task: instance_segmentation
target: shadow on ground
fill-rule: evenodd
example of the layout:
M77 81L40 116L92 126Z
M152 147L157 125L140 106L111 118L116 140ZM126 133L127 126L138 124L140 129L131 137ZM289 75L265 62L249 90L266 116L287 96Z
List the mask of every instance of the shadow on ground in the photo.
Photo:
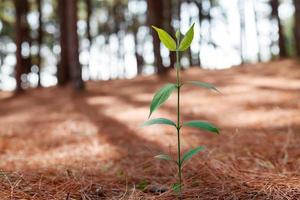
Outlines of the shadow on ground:
M102 82L88 82L86 92L74 93L70 88L54 88L31 90L16 98L7 97L0 99L0 195L2 199L142 199L175 199L171 191L158 195L148 189L152 187L168 186L175 182L176 174L174 166L164 162L154 160L153 155L163 152L176 156L176 139L174 130L168 127L156 126L141 129L140 124L148 118L148 106L154 91L166 82L172 82L176 77L172 74L164 80L154 76L142 77L132 80L121 80ZM219 126L221 130L221 137L191 129L183 129L182 138L183 151L201 145L207 146L205 152L193 159L184 169L185 199L300 199L299 172L299 152L297 148L299 143L300 119L299 113L300 83L299 78L300 66L292 60L283 61L242 67L219 71L192 69L183 72L183 80L200 80L214 83L222 91L222 95L189 86L183 89L182 120L202 119L210 121ZM174 95L153 117L163 116L174 120L176 100ZM140 190L143 185L148 186L145 191Z

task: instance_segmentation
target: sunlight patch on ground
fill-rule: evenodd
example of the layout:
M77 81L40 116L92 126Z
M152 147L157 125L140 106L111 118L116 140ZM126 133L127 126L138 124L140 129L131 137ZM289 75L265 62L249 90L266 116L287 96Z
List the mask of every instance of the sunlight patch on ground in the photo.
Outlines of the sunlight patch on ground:
M50 135L56 135L61 137L61 136L65 135L76 134L73 136L79 135L86 136L95 135L98 133L98 129L94 124L89 121L77 120L68 120L59 124L52 130L52 134Z
M18 168L18 164L19 166L25 165L33 167L41 167L41 168L58 166L71 165L77 162L81 162L84 163L84 159L86 161L97 157L99 162L106 160L113 159L119 157L114 148L114 147L108 144L102 144L95 140L94 141L90 141L72 144L66 144L63 146L52 149L45 152L37 152L30 155L20 152L17 154L12 154L1 159L0 166L13 166Z
M117 103L117 99L115 97L111 96L96 96L94 97L90 97L87 99L87 103L91 105L105 105L110 104Z

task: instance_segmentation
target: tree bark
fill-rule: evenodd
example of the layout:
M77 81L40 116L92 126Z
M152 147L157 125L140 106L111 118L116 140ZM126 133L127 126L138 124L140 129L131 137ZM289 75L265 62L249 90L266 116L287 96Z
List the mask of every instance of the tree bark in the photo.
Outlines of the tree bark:
M22 45L28 36L28 30L26 18L28 2L27 0L14 0L14 4L16 13L15 30L15 42L17 47L16 52L16 64L15 71L16 87L16 91L17 93L22 91L23 90L22 85L22 81L21 76L29 70L26 68L30 66L28 66L28 62L22 55Z
M163 24L163 1L159 0L147 0L148 6L148 22L149 26L154 25L158 27L162 28ZM160 74L166 74L168 70L164 66L162 61L162 57L160 51L160 41L155 31L151 30L151 32L153 40L153 44L155 59L155 63L154 61L155 66L157 69L157 73Z
M278 44L280 51L279 57L283 58L288 56L286 47L285 43L285 39L283 31L283 26L282 28L281 22L278 11L279 3L279 1L277 0L271 0L270 3L272 10L272 18L276 20L276 22L278 25L278 31L279 39Z
M24 70L24 68L22 62L22 53L21 55L22 47L22 17L23 19L21 0L14 0L15 10L16 10L16 14L15 31L16 29L15 36L15 42L17 47L16 52L16 65L15 69L16 87L16 92L18 92L22 91L21 82L21 75L23 74Z
M202 0L196 0L195 3L198 9L199 15L198 13L199 29L201 30L202 21L204 18L203 9ZM202 39L201 32L198 34L200 34L199 45L199 50L197 59L196 64L197 66L201 67L201 47Z
M92 10L92 4L91 0L86 0L86 6L87 10L86 8L87 14L87 21L86 19L87 23L87 37L90 43L90 47L91 45L92 39L90 29L90 22Z
M297 56L300 57L300 1L298 0L294 0L295 12L295 28L294 26L295 38L296 44Z
M25 73L27 73L31 72L32 61L31 59L30 46L31 48L32 39L30 35L30 30L29 26L27 22L27 15L29 11L29 2L28 0L24 0L22 3L24 7L23 8L24 21L22 21L23 25L23 37L22 42L26 42L28 44L28 48L29 54L27 56L23 57L24 67L25 65Z
M59 3L60 27L60 37L61 53L61 57L60 64L58 70L58 81L59 85L64 85L70 81L75 89L79 90L84 88L84 83L82 79L82 71L81 66L79 62L79 43L77 31L77 0L60 0Z
M38 69L39 69L38 72L38 78L39 76L38 83L38 87L42 86L41 85L41 79L40 81L41 77L40 75L41 69L41 65L42 61L41 54L41 49L43 37L43 31L42 14L42 0L37 0L37 2L39 17L38 22L39 20L38 37L37 41L38 43L38 47L39 49L37 61Z
M137 65L137 73L138 75L142 74L143 70L144 60L142 55L140 55L140 53L138 51L138 42L137 33L138 29L135 29L133 35L134 35L135 49L135 54Z
M68 53L68 61L70 73L71 80L75 89L79 90L84 88L84 83L82 79L82 71L81 66L79 62L79 43L77 31L77 1L75 0L65 0L67 6L66 7L67 26L66 26L68 33L67 39Z
M58 7L59 18L60 30L60 46L61 50L60 55L60 62L58 68L57 75L58 79L58 83L61 87L70 81L69 68L68 57L68 53L67 32L67 26L66 7L66 1L64 0L59 0Z

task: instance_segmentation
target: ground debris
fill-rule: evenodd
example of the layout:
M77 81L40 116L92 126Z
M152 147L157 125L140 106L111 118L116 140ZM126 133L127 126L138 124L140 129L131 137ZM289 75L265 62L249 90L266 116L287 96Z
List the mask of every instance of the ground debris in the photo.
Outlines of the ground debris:
M176 158L176 138L172 127L154 126L150 129L140 128L148 113L152 94L166 82L174 82L176 74L171 74L164 80L153 76L141 77L131 80L115 80L99 82L88 82L86 91L75 95L71 88L43 88L36 90L29 90L21 96L14 98L0 94L0 200L18 199L47 200L75 199L90 200L134 200L147 199L174 200L177 196L167 187L176 181L176 168L170 164L152 158L163 152ZM182 120L207 120L219 126L221 134L218 138L192 129L184 128L182 136L182 148L185 152L192 147L206 146L206 150L187 163L183 169L184 185L183 198L193 200L200 199L211 200L220 199L295 200L300 199L300 153L299 149L300 133L300 65L291 59L282 61L251 65L218 71L206 70L195 68L183 71L181 79L203 81L215 84L223 95L212 93L196 88L183 87ZM170 100L158 110L157 115L172 119L176 114L175 104L176 100L171 96Z

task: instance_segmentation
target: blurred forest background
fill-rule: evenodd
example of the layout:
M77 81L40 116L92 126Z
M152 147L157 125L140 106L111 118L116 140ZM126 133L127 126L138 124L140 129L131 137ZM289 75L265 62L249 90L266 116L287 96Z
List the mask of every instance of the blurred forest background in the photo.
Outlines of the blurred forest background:
M185 152L200 145L206 147L204 152L183 167L184 199L300 199L300 114L300 64L297 59L300 55L300 0L0 0L0 200L25 199L41 200L58 199L109 199L149 199L174 200L176 196L169 187L174 184L177 168L152 158L156 155L166 153L176 158L177 138L172 126L154 126L150 128L140 128L149 114L149 105L155 91L167 82L173 82L176 78L175 70L170 70L174 64L174 56L161 44L157 35L150 27L154 25L174 34L178 28L184 34L191 24L195 22L195 35L190 49L181 55L182 80L196 80L214 84L223 94L182 86L180 120L187 121L198 119L211 122L219 128L222 135L218 137L185 126L181 135L181 151ZM173 95L152 117L163 116L173 121L176 117L177 97Z
M250 62L268 61L274 59L297 56L300 52L300 2L295 0L152 0L0 0L0 90L13 90L20 91L27 88L44 87L56 85L64 85L71 82L76 89L84 88L84 81L132 78L140 74L166 74L174 63L174 56L163 47L149 26L154 25L162 27L173 33L179 26L184 34L190 24L195 22L196 35L190 51L181 58L182 67L195 66L212 69L219 69Z

